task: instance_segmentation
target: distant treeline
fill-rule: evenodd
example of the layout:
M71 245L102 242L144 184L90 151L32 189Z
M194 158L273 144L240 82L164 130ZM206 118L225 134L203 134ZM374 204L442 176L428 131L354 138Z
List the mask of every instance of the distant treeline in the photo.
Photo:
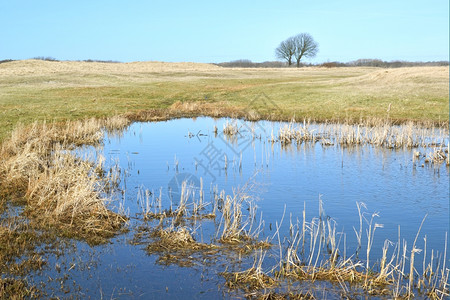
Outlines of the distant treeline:
M434 61L424 62L394 61L385 61L378 59L360 59L353 61L344 63L342 62L329 62L312 64L300 63L301 68L310 66L330 68L341 67L371 67L394 68L404 67L425 66L449 66L449 61ZM285 68L289 67L286 62L276 61L254 62L247 59L241 59L228 62L214 63L214 64L222 67L253 68ZM120 63L120 61L88 59L86 60L77 60L84 62L113 63ZM38 56L33 58L34 59L48 61L61 61L51 57ZM15 61L11 59L0 60L0 64Z
M385 61L378 59L359 59L354 61L344 63L342 62L329 62L314 64L310 64L300 63L300 67L310 66L314 66L330 68L339 67L371 67L394 68L404 67L425 66L449 66L449 61L442 61L420 62L398 61ZM288 67L288 63L277 61L268 61L259 63L253 62L247 59L242 59L233 61L220 63L216 63L216 65L224 67L256 68L279 68Z
M75 61L86 62L90 62L107 63L120 63L119 61L107 60L102 60L89 59L85 60L77 60ZM57 62L61 60L51 57L37 56L39 57L33 57L32 59L38 60L49 61ZM15 60L10 59L6 59L4 60L0 60L0 64L3 63L15 61Z

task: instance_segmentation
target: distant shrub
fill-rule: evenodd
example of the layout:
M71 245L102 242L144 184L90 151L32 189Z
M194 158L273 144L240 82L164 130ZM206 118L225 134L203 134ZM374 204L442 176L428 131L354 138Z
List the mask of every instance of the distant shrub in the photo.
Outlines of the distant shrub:
M333 62L325 62L327 63L323 63L323 64L319 66L323 67L328 68L333 68L337 67L337 63Z
M90 59L86 59L88 60L83 60L83 62L90 62L105 63L120 63L120 61L108 60L102 60Z
M4 60L0 60L0 64L3 63L11 62L15 60L10 59L6 59Z
M52 57L36 56L38 57L34 57L33 59L47 61L58 61L58 60Z
M215 65L224 67L228 67L247 68L280 68L285 67L288 65L284 62L276 61L267 61L259 63L253 62L251 60L245 59L239 59L241 60L237 60L228 62L219 63Z
M345 65L350 66L357 66L372 67L395 68L405 67L426 66L448 66L450 62L446 61L442 61L420 62L414 62L404 61L398 60L389 62L378 59L358 59L358 60L346 63Z

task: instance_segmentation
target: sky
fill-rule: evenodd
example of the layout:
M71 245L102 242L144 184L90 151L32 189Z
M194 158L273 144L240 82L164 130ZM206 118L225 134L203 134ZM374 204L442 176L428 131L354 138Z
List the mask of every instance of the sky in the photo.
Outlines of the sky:
M276 60L275 49L286 38L304 32L309 33L319 45L317 57L303 61L314 63L333 61L347 62L362 58L380 59L384 60L429 61L449 60L449 0L418 1L414 0L334 0L313 1L309 0L285 1L262 0L256 1L231 1L107 0L0 0L0 59L27 59L39 56L51 57L61 60L79 60L92 59L122 61L211 62L222 62L248 58L255 62Z

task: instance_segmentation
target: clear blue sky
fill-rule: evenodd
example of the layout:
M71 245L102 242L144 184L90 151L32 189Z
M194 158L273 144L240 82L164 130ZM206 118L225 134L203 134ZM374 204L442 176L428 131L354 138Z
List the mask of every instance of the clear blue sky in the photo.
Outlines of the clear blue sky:
M208 1L78 0L0 0L0 59L24 59L40 56L49 56L63 60L99 59L125 61L145 61L150 60L169 61L219 62L241 59L250 59L254 61L275 60L274 50L282 40L301 32L309 32L320 45L318 56L305 62L341 61L345 62L361 58L376 58L386 60L428 61L449 59L449 0L377 0L314 1L310 0L284 1Z

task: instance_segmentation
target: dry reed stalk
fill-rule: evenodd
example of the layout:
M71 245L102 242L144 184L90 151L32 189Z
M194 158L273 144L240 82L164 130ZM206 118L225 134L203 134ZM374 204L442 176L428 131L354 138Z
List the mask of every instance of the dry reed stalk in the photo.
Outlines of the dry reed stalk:
M183 181L182 184L181 190L180 199L177 209L175 210L175 214L176 218L175 219L175 223L177 223L181 222L184 216L186 216L187 212L188 212L187 207L187 203L191 195L192 191L187 185L187 181Z
M383 228L383 225L381 224L376 223L372 226L373 221L375 217L379 217L378 213L374 212L371 217L370 222L368 222L368 226L369 226L368 230L366 229L367 240L366 259L366 269L369 270L369 265L370 267L369 260L370 253L372 246L375 232L377 228Z
M365 203L361 202L356 202L357 207L358 211L359 219L359 223L360 225L358 233L354 227L353 226L358 243L358 244L355 255L358 257L359 252L361 248L362 242L362 235L363 219L363 215L361 209L361 207L366 208L366 207Z

